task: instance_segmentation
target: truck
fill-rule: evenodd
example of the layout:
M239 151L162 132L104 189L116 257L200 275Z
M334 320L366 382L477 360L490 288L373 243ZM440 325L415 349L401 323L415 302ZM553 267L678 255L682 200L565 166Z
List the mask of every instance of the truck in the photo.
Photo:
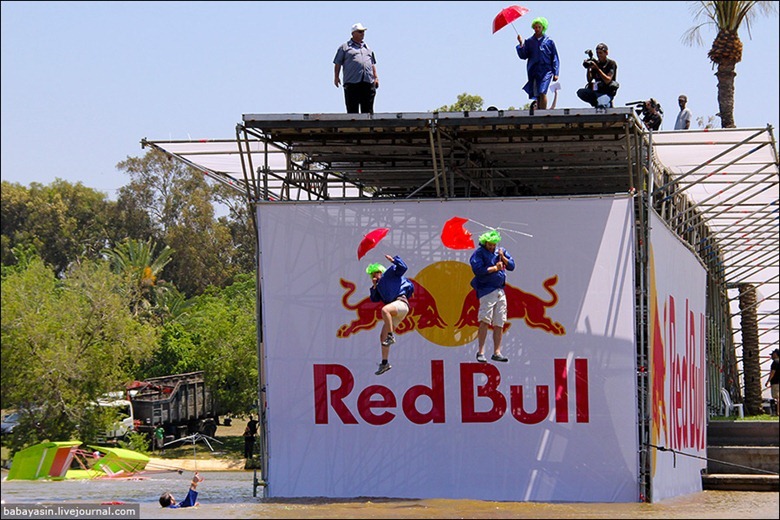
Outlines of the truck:
M97 400L95 404L101 407L113 409L116 413L117 417L116 421L108 430L98 437L99 442L109 441L113 442L117 440L126 438L126 435L136 429L132 405L130 401L120 392L111 392L104 395Z
M176 439L197 433L214 437L218 422L218 412L210 390L205 384L203 371L187 373L149 378L142 381L135 381L127 386L127 397L131 404L136 431L151 435L157 425L162 425L166 435Z

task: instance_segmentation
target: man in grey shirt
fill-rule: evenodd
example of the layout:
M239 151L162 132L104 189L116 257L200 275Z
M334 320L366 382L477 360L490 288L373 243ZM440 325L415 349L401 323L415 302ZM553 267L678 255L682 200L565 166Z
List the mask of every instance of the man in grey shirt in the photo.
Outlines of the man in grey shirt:
M338 88L341 82L339 75L343 67L343 80L347 113L373 113L373 106L376 90L379 86L379 81L376 69L376 61L373 51L363 42L366 29L361 23L356 23L351 27L352 38L338 48L334 61L334 85Z
M691 124L692 114L690 109L686 107L687 101L687 95L681 94L678 99L678 103L680 110L675 125L675 130L685 130L689 129Z

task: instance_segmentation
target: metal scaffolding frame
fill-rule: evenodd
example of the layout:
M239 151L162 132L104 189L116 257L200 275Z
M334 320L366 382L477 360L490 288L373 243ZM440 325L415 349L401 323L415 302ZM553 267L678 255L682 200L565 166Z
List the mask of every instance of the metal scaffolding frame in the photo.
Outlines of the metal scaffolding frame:
M778 346L778 154L772 128L671 132L647 131L632 107L607 109L564 109L537 111L505 111L357 114L246 114L236 128L236 140L197 141L142 141L142 145L158 149L187 163L208 176L243 192L255 218L254 205L266 201L441 199L492 197L537 197L629 193L634 197L636 220L635 268L636 276L638 418L640 437L640 492L649 499L649 369L648 278L649 211L654 211L700 260L707 270L707 324L706 367L708 416L720 414L720 389L725 387L741 402L740 373L734 348L740 346L740 330L732 324L738 315L736 287L743 282L760 287L760 350L767 353ZM259 406L262 432L266 431L263 333L258 326ZM264 476L268 454L263 434L260 468ZM261 288L258 276L258 323L262 316ZM265 482L255 480L255 490Z

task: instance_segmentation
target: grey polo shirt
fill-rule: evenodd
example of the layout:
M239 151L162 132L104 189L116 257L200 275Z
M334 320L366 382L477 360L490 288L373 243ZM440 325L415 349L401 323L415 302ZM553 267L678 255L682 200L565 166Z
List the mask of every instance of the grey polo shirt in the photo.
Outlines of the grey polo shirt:
M365 43L359 44L351 39L339 47L335 56L333 63L341 65L343 69L343 84L367 82L372 84L375 80L373 72L373 66L377 63L373 52Z

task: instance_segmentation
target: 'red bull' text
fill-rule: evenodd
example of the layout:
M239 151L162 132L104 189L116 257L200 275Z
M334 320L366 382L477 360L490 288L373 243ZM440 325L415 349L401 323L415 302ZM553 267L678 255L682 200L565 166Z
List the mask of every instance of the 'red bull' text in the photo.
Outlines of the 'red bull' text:
M553 359L553 385L538 385L532 390L524 389L524 385L510 385L507 397L500 389L501 375L496 365L477 363L459 363L459 376L460 419L462 423L491 423L499 420L508 413L517 421L524 424L538 424L554 414L554 421L561 423L569 422L571 401L569 391L571 378L575 397L573 404L574 420L578 423L589 423L588 359L574 359L572 371L565 359ZM370 385L358 392L354 410L345 401L355 390L355 379L349 368L339 364L314 364L313 369L315 424L329 424L331 420L346 424L358 424L358 417L368 424L379 426L391 423L398 415L398 396L389 388L382 385ZM431 360L431 383L412 386L401 395L400 412L414 424L441 423L446 422L444 360ZM421 397L428 401L427 411L421 411L417 403ZM536 400L524 400L527 395L534 395Z

